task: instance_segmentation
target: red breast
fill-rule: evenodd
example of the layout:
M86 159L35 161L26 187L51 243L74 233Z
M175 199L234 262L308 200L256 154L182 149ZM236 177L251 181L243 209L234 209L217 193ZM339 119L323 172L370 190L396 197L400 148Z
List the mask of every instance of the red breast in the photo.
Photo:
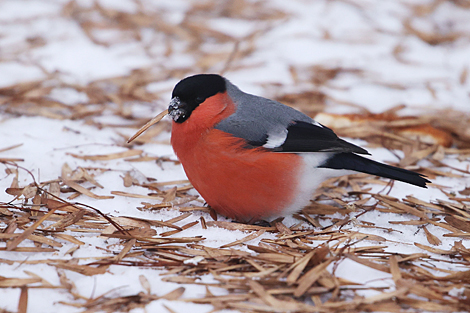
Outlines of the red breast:
M220 130L213 128L217 123L235 112L236 106L226 93L220 93L208 98L193 111L189 119L183 123L172 123L171 143L189 179L195 188L212 208L220 214L242 221L248 221L282 214L282 211L292 203L295 197L303 163L301 157L295 154L287 153L269 153L263 148L246 148L246 142L242 139L233 136Z

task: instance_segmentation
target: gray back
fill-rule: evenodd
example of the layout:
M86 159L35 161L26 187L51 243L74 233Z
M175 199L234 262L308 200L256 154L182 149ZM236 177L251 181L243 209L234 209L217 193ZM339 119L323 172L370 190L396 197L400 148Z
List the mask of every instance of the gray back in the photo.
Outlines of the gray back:
M316 124L313 119L302 113L292 108L275 101L261 97L245 93L226 80L227 92L237 106L236 112L216 125L215 128L231 134L237 137L245 139L248 141L259 142L265 140L267 135L280 129L285 129L294 121L301 121L309 123Z

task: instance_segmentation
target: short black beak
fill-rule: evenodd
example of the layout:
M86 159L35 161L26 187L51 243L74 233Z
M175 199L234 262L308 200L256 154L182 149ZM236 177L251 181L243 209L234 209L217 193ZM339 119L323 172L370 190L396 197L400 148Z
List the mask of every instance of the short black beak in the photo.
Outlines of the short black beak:
M184 104L182 103L178 97L174 97L170 102L168 110L169 114L174 121L176 122L180 122L184 121L186 116L186 112L183 108Z

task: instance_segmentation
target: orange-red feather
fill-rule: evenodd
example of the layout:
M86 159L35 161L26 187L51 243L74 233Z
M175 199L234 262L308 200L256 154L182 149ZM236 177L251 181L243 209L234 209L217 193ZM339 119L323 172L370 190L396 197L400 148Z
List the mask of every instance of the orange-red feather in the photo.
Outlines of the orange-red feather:
M283 210L294 200L303 162L299 156L294 154L269 152L262 148L246 148L246 142L227 133L213 128L217 123L235 112L236 106L231 100L226 93L220 93L207 99L194 110L188 120L182 123L173 123L171 140L173 148L181 162L190 181L210 206L220 214L243 221L255 220L275 215L281 215Z

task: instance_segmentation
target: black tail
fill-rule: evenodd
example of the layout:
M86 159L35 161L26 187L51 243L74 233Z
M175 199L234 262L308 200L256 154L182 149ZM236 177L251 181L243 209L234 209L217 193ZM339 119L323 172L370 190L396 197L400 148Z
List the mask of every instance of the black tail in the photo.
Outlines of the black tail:
M423 175L415 172L384 164L368 159L352 153L337 153L323 164L319 166L323 168L339 169L352 170L369 174L401 181L404 182L421 187L426 188L426 184L431 182Z

